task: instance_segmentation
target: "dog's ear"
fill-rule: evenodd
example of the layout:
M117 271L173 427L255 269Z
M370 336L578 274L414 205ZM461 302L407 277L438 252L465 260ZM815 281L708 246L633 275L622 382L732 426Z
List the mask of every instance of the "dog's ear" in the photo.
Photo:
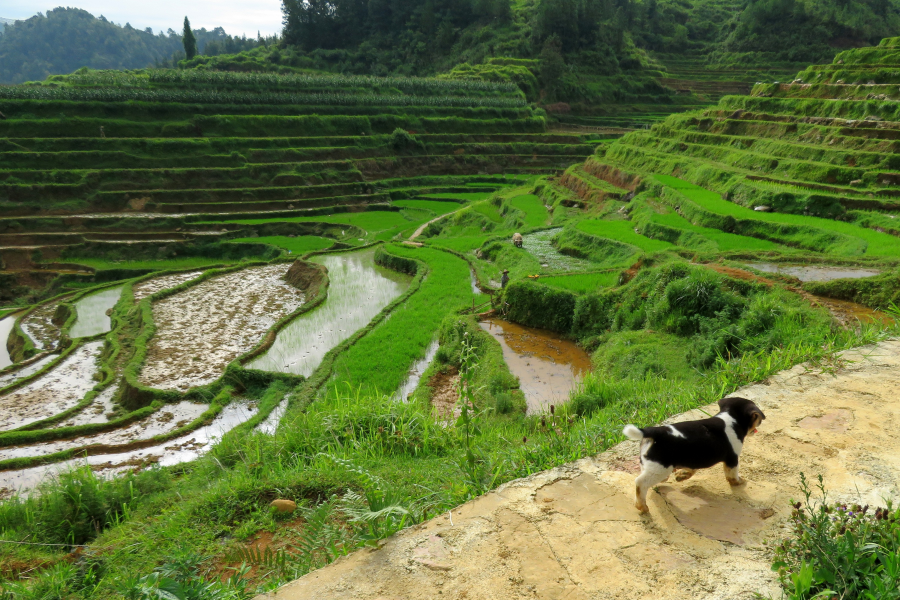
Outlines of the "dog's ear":
M734 397L727 397L719 400L717 403L721 412L730 412L732 408L750 402L744 398Z
M746 408L746 413L749 419L751 424L750 428L754 429L759 426L766 417L762 411L754 403L750 402Z

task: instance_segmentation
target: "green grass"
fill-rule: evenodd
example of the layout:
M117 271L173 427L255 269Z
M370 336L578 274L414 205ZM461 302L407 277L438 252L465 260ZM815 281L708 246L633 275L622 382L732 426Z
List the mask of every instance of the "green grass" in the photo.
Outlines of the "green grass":
M619 274L618 270L599 273L582 273L567 275L541 276L539 280L541 284L571 291L581 294L597 291L598 289L608 287L615 285L618 280Z
M674 228L697 233L715 243L720 251L784 250L785 246L766 240L728 233L717 229L699 226L695 225L675 212L671 212L663 214L653 214L651 221Z
M648 253L674 248L671 243L642 236L634 231L634 223L622 220L610 221L585 220L579 222L576 226L579 230L594 236L602 237L622 242L636 247Z
M412 199L410 200L396 200L392 202L393 205L403 208L412 208L430 211L437 215L441 215L449 213L461 208L465 205L457 202L433 200Z
M353 387L362 386L367 394L377 390L383 393L393 393L404 380L410 366L425 354L425 350L434 338L441 322L446 315L458 308L471 304L473 294L469 279L469 267L466 261L452 254L435 249L390 245L386 249L390 254L421 260L427 264L429 273L419 289L404 303L393 310L389 317L335 360L334 371L337 381L349 383Z
M719 194L671 176L661 175L653 175L659 182L678 191L705 209L716 214L766 222L811 227L860 239L866 243L865 254L869 256L886 257L900 257L900 240L890 235L839 221L809 216L780 213L769 213L757 212L722 199Z
M536 196L531 194L514 196L507 202L512 206L522 211L525 215L525 227L528 228L542 227L547 226L550 220L550 216L542 200Z
M231 240L232 243L259 243L272 245L297 255L301 255L308 252L325 249L333 245L334 240L318 236L308 236L291 237L287 236L273 236L242 238Z
M440 193L422 194L421 198L440 199L455 199L469 201L478 201L488 199L494 192L455 192L453 193Z
M484 216L489 220L495 223L502 223L503 218L498 207L489 202L480 202L472 205L472 210Z

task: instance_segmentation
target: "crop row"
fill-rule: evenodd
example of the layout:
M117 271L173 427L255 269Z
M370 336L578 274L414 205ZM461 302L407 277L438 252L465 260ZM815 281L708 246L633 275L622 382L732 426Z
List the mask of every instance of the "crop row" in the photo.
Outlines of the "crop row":
M58 100L112 102L142 101L214 104L249 104L383 106L496 107L525 107L524 99L511 97L431 96L405 95L358 95L342 93L321 93L309 94L232 92L222 92L214 90L163 90L120 88L58 88L27 86L0 87L0 99Z
M68 81L77 85L110 85L132 87L140 87L148 84L181 85L221 85L230 87L243 86L270 88L307 89L319 87L332 88L395 88L407 94L422 95L431 95L455 93L469 93L520 94L516 84L470 80L444 80L408 77L392 77L388 78L369 76L337 75L314 75L259 73L240 73L194 70L150 70L147 77L114 71L104 71L69 76Z

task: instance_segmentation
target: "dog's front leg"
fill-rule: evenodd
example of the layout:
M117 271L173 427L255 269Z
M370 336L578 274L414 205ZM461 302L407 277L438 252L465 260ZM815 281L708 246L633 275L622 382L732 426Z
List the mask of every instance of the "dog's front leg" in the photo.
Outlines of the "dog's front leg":
M729 484L733 486L738 486L744 484L745 480L740 477L739 472L739 465L737 461L735 461L733 466L731 466L727 463L723 463L726 478Z

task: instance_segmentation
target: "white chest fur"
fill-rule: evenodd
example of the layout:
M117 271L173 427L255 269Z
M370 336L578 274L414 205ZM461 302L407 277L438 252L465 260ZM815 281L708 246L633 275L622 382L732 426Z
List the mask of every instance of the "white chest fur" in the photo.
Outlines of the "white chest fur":
M734 427L736 422L734 418L727 413L723 412L715 416L725 422L725 432L728 439L735 454L735 455L739 456L742 450L742 441L737 436Z

